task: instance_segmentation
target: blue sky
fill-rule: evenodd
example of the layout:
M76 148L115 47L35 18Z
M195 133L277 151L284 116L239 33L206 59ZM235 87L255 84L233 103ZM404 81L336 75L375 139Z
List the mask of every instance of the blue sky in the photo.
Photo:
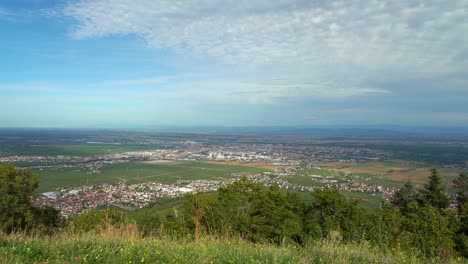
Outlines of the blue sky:
M463 126L468 123L468 0L382 1L236 0L74 0L2 0L0 4L0 127L80 127L129 128L167 126L279 126L363 125L381 124Z

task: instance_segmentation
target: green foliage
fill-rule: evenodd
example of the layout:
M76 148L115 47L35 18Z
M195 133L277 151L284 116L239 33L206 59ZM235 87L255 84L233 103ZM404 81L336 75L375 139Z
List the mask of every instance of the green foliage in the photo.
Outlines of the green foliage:
M265 187L263 184L250 181L244 176L240 180L218 190L219 194L218 198L220 218L220 227L222 232L227 233L233 232L238 233L243 237L249 237L250 231L250 216L252 213L256 196L261 192L265 192Z
M109 209L99 210L94 209L87 212L77 216L71 220L71 224L75 229L79 231L86 232L106 229L112 226L118 226L127 222L127 218L125 213L121 211L113 209Z
M453 180L454 190L455 188L456 194L456 198L457 206L460 208L463 204L468 203L468 175L465 173L460 173L457 178Z
M409 181L404 184L404 186L394 193L394 194L390 201L392 205L403 209L403 210L407 209L409 205L413 202L417 201L418 195L418 191L410 181Z
M116 209L91 210L70 220L70 226L62 228L78 234L129 234L133 240L140 237L161 239L169 237L183 241L195 239L195 245L203 244L206 237L227 238L238 238L260 247L264 243L310 249L312 245L319 245L319 251L326 245L343 250L349 245L366 245L366 249L374 246L390 254L398 253L403 258L393 263L408 261L407 257L446 262L460 256L468 257L468 203L460 204L458 211L445 209L447 199L437 171L433 169L429 182L423 189L418 191L409 183L400 189L390 203L384 202L379 210L369 213L359 206L359 200L349 198L336 190L327 189L310 192L311 199L307 203L295 193L286 193L276 185L268 187L243 177L239 180L220 189L217 194L206 194L188 195L183 198L164 201L159 205L162 210L148 208L135 213L126 213ZM49 207L35 208L31 206L31 196L37 186L34 174L27 170L17 170L12 166L0 165L2 225L3 231L10 232L15 228L35 227L46 235L53 236L55 228L62 227L63 223L58 211ZM131 247L129 255L119 258L111 254L105 256L93 247L102 245L94 244L81 249L73 248L79 252L84 252L80 261L101 263L100 259L105 257L107 262L135 261L134 256L143 254L144 261L163 262L191 262L196 253L184 254L180 257L170 253L169 257L160 258L151 253ZM371 258L356 252L364 249L358 246L355 253L337 258L327 258L317 252L304 258L280 258L286 262L365 262L371 259L375 262L383 262L381 258ZM24 251L2 249L3 242L0 231L0 254L5 253L18 257ZM44 261L55 256L38 254L40 258L18 258L19 262ZM244 261L247 259L237 257L222 259L217 257L210 260L222 262L226 260ZM453 184L463 186L464 175L460 175ZM55 258L59 262L74 260ZM222 254L214 249L211 254ZM307 251L294 251L299 255ZM118 244L119 249L127 246ZM233 254L227 251L223 254Z
M216 226L215 222L219 219L214 215L214 210L217 206L216 202L211 196L207 195L190 195L185 196L184 202L184 206L186 217L191 228L194 229L194 237L197 242L201 232L211 231L212 233Z
M185 213L189 228L193 229L195 239L198 240L199 234L203 233L239 236L250 241L260 242L266 241L278 244L299 238L302 232L302 221L299 213L302 209L301 199L295 195L285 193L278 186L274 185L267 189L263 184L251 181L244 177L237 181L219 190L218 200L214 200L212 196L196 195L190 195L186 196L184 204Z
M263 192L258 193L254 203L253 209L250 215L250 229L251 239L254 241L261 241L265 239L278 244L287 239L288 240L301 235L302 231L302 222L300 216L296 213L295 206L292 202L296 200L294 196L287 196L276 184Z
M424 261L420 261L412 256L398 252L394 254L387 254L365 243L361 244L352 243L344 245L327 241L323 241L304 247L293 247L288 245L278 246L266 244L257 244L230 239L215 240L205 239L196 243L184 240L180 240L145 238L130 238L122 236L103 237L97 234L68 234L64 236L36 239L8 237L0 239L0 263L138 263L238 263L348 263L352 264L371 263L396 264L403 263L428 263Z
M366 234L366 239L370 240L373 244L378 246L381 248L394 248L399 247L399 236L402 231L403 222L404 218L399 209L394 207L387 203L382 204L382 210L377 211L375 214L371 215L369 219L369 223Z
M46 233L50 233L53 230L64 225L64 221L60 214L60 211L52 207L48 206L44 206L42 207L33 207L34 221L34 227L37 229L42 231Z
M19 170L11 165L0 164L0 230L8 233L14 230L21 230L33 224L34 218L34 213L33 208L31 205L31 199L34 191L38 186L36 175L29 170Z
M324 238L329 236L335 232L339 232L339 235L346 241L360 241L363 237L364 233L364 229L363 225L365 216L364 210L358 206L358 200L348 199L341 194L337 190L325 189L323 190L317 190L311 193L313 200L306 208L305 217L305 229L307 234L317 238Z
M456 250L462 255L466 258L468 258L468 202L466 202L460 206L459 205L458 216L460 220L460 225L455 238L456 246Z
M454 233L450 226L449 218L436 208L428 206L420 206L416 203L412 203L409 208L408 212L403 219L403 224L401 228L401 235L400 239L401 247L407 250L413 249L422 251L425 256L433 257L438 256L446 257L451 255L453 253L454 243L453 239Z
M437 169L431 169L431 174L429 177L429 181L420 192L421 194L421 203L430 205L437 208L441 209L445 209L450 205L450 201L449 197L445 193L445 188L442 184L443 181L438 172Z

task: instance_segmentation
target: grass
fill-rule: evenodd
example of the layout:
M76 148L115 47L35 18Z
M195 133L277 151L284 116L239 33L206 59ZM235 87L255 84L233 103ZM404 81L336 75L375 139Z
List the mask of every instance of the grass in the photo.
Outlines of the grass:
M95 143L64 143L52 144L48 143L46 144L29 144L9 146L2 146L0 153L2 155L27 155L50 156L62 155L77 156L87 156L111 154L143 150L152 150L158 147L154 145L126 144L117 144Z
M304 247L289 245L278 246L267 244L254 244L236 239L218 239L206 237L197 242L184 239L174 240L170 238L142 238L130 229L122 230L118 229L91 234L67 233L50 237L30 237L19 235L0 235L0 263L7 263L426 263L413 257L397 252L384 252L366 243L354 243L344 244L331 240L324 240L310 243Z
M283 179L287 181L292 184L300 185L305 186L321 186L324 185L318 182L314 179L318 176L325 177L332 177L338 180L343 177L342 173L329 170L325 169L307 168L308 169L303 169L299 171L296 175L283 177Z
M338 173L325 169L308 168L303 170L302 173L308 175L326 176L337 176Z
M268 169L233 165L215 164L203 162L174 162L155 164L133 162L135 163L110 164L106 165L102 168L100 173L91 173L87 170L75 168L51 169L38 170L40 186L39 185L38 192L54 190L59 187L71 187L96 184L109 183L115 183L123 180L129 183L134 183L151 182L174 183L178 180L185 179L189 179L194 180L198 179L215 180L220 180L225 178L226 174L233 173L258 173L268 171Z

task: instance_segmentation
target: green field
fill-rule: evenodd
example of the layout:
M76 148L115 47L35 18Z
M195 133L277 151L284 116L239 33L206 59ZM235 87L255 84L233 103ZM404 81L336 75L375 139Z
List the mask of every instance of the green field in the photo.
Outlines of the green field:
M343 179L343 173L333 171L325 169L307 168L308 169L303 169L299 171L298 171L297 175L281 177L285 180L292 184L300 185L305 186L322 186L323 184L316 181L317 177L317 176L326 177L331 177L339 181Z
M127 152L132 151L157 149L158 147L154 145L126 144L117 144L95 143L69 143L65 144L29 144L9 146L2 146L0 149L0 155L27 155L50 156L64 155L65 156L89 156L110 154Z
M308 168L306 169L305 169L300 173L307 175L327 176L335 176L339 175L338 173L328 170L324 169Z
M71 187L96 184L109 183L116 183L123 180L129 183L152 182L173 183L181 179L195 179L218 180L223 179L227 173L259 173L269 170L262 168L216 164L201 162L170 162L168 163L155 164L143 163L133 163L111 164L107 165L102 168L100 173L91 173L87 170L75 168L55 169L50 169L38 170L40 186L38 192L54 190L59 187Z

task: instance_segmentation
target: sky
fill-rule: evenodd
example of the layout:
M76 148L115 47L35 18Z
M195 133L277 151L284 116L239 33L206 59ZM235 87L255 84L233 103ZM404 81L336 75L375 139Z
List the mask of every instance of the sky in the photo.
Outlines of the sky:
M1 0L0 8L0 127L135 128L148 128L162 126L306 126L391 124L407 126L468 126L468 0L401 0L235 0Z

